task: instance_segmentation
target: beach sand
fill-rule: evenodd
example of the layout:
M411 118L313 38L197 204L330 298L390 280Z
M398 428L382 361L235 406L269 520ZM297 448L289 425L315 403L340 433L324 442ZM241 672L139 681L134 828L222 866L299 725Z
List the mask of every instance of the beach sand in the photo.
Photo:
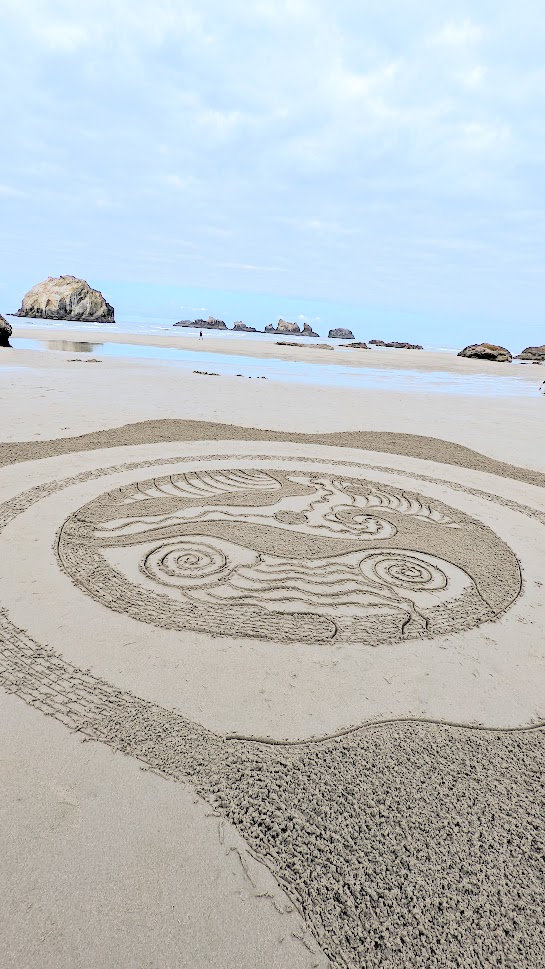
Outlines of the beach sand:
M542 799L545 661L543 397L486 397L314 386L199 375L158 362L97 357L100 363L71 362L64 353L1 350L0 377L4 422L0 452L1 601L0 628L3 787L0 828L6 874L0 880L0 942L11 966L205 967L517 965L536 969L545 963ZM353 351L396 368L505 373L506 367L418 351ZM293 355L293 359L344 358L338 351L278 347L206 334L206 351ZM541 368L512 366L513 379L539 383ZM196 336L183 333L167 342L188 348Z

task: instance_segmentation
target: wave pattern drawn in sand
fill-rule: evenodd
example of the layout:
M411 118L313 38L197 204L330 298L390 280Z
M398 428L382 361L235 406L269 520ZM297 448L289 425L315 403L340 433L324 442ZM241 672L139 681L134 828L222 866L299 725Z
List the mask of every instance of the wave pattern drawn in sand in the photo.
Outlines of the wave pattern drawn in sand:
M513 552L489 529L456 510L405 491L380 488L375 482L304 471L220 469L145 480L107 493L74 512L61 528L58 543L59 561L75 583L98 600L137 619L171 628L186 628L232 636L246 635L286 641L332 639L374 645L471 628L505 610L520 591L520 570Z

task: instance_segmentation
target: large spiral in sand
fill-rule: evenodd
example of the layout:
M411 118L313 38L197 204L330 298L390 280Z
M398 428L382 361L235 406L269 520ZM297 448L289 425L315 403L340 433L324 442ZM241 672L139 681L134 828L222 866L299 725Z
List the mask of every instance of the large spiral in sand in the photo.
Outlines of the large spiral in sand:
M175 544L158 546L146 555L141 566L144 573L151 578L168 585L187 584L191 586L210 583L213 578L225 574L228 566L227 559L218 548L201 540L197 537L190 536L178 540Z

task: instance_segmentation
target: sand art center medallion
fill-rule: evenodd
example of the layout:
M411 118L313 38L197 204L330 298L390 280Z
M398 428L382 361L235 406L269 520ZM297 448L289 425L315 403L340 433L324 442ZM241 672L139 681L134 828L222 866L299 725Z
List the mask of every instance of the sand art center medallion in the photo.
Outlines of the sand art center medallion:
M217 468L151 478L108 491L74 511L62 526L57 543L58 560L77 586L105 605L141 621L168 628L294 642L340 641L376 645L466 630L503 613L519 594L521 579L517 557L489 527L436 500L369 480L307 469Z

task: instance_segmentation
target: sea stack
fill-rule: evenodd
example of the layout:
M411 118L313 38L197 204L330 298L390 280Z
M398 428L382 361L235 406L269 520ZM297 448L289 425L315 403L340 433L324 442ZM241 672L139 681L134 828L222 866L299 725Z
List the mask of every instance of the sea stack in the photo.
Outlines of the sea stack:
M0 315L0 347L10 347L9 339L12 334L12 327L4 317Z
M277 325L270 324L266 326L264 332L268 333L283 334L296 334L307 337L319 337L318 333L314 331L308 322L304 322L302 330L297 322L290 322L280 318Z
M15 315L21 317L61 320L79 322L100 322L115 323L114 310L99 291L91 288L86 281L69 275L56 278L50 277L46 280L33 286L24 297L21 308Z
M258 332L256 328L248 325L241 321L236 321L233 325L233 331L242 332L254 332L252 333Z
M210 316L207 320L202 319L190 320L183 320L173 324L175 326L200 329L212 329L227 330L228 328L225 322L214 317Z
M280 318L277 325L270 324L265 327L265 332L270 333L287 334L285 333L302 334L298 323L293 323Z
M354 335L350 329L346 328L339 327L339 328L330 329L328 334L328 338L333 339L338 339L355 340Z

